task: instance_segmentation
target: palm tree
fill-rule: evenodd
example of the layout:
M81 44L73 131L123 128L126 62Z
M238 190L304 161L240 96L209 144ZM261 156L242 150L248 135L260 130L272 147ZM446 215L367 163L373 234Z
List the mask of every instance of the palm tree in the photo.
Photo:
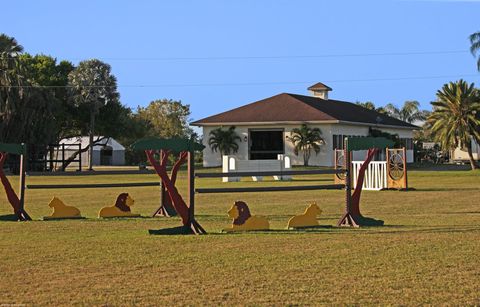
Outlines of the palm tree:
M227 130L223 130L221 127L213 130L209 133L210 137L208 143L211 149L215 152L219 151L221 155L229 155L231 152L236 153L239 148L237 141L242 141L235 131L236 126L230 126Z
M390 103L385 106L385 109L388 115L390 116L409 123L412 123L416 121L420 121L425 120L428 113L419 109L420 105L419 101L405 101L404 105L400 109L396 107Z
M111 72L111 66L96 59L90 60L82 61L68 76L73 101L76 106L86 106L89 110L90 114L89 137L89 143L88 147L90 151L89 164L89 170L93 170L93 151L94 143L95 117L99 114L100 108L106 105L111 101L118 101L119 97L117 90L117 84L115 76Z
M321 130L318 128L309 128L306 124L302 124L301 128L296 128L292 129L292 136L288 138L294 146L294 152L297 157L300 151L304 152L303 153L304 166L308 166L309 161L311 154L312 148L316 155L320 152L320 146L324 144L324 140L321 136Z
M23 46L19 45L15 38L11 37L8 36L4 34L0 34L0 54L5 54L12 57L16 56L23 52Z
M470 50L473 56L476 56L477 52L480 51L480 32L476 32L472 34L469 37L471 44ZM479 70L480 72L480 56L477 61L477 70Z
M476 169L477 166L473 158L472 149L472 138L479 142L480 140L480 119L478 115L480 112L479 92L474 87L474 83L468 84L465 80L460 80L454 83L445 84L437 93L437 101L432 102L433 111L426 122L431 125L431 130L434 138L442 144L443 148L447 148L454 149L458 147L466 148L468 153L470 162L472 169Z

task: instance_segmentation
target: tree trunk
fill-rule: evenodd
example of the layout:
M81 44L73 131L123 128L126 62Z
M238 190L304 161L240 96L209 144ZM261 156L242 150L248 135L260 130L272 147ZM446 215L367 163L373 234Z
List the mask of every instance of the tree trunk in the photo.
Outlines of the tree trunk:
M471 143L470 143L468 144L467 145L467 150L471 167L473 171L474 170L478 168L478 167L475 161L473 156Z
M89 144L89 165L88 170L93 170L93 149L94 127L95 117L95 113L92 109L90 117L90 125Z
M304 161L304 166L307 167L309 166L310 153L310 149L304 148L303 147L304 155L303 153Z

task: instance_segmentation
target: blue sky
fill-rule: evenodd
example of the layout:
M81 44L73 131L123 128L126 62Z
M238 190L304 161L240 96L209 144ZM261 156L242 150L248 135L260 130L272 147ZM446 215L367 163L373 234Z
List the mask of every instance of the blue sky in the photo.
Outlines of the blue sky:
M471 82L480 82L474 58L469 52L468 35L480 29L478 19L480 1L383 1L231 0L121 1L117 0L91 1L24 1L1 1L0 31L16 38L28 52L47 54L76 63L84 59L99 58L110 64L118 80L122 102L130 107L145 106L152 100L163 98L175 99L191 105L193 119L197 119L283 92L307 94L306 87L319 80L334 88L329 98L350 101L372 101L379 106L390 102L400 106L405 100L419 100L423 108L429 109L436 92L445 83L462 77Z

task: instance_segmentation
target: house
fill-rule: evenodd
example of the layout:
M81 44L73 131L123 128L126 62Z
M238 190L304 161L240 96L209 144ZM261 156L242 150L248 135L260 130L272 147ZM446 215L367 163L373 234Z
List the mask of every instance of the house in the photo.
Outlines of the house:
M344 136L367 136L371 128L398 135L407 150L407 162L413 162L413 131L420 128L414 125L362 107L353 103L329 99L328 94L332 89L320 82L308 88L311 96L283 93L193 122L192 125L201 127L203 131L203 144L207 147L204 151L204 167L212 167L221 165L222 161L219 152L213 152L208 145L209 134L214 128L235 126L237 134L241 137L238 151L235 155L239 159L248 160L277 159L278 154L284 154L291 157L293 166L303 164L302 155L296 156L293 149L293 145L289 140L292 129L297 128L304 123L312 127L317 127L321 129L325 143L318 155L312 154L309 164L321 166L334 166L334 149L342 149ZM353 159L364 160L365 152L356 152Z
M97 136L94 136L94 140L103 138L98 144L93 147L93 160L92 164L95 166L104 165L120 166L125 165L125 147L113 138L105 138ZM83 136L63 139L59 142L60 145L65 144L65 158L67 158L76 151L78 151L80 145L82 149L87 147L89 144L89 136ZM81 154L82 167L89 166L89 160L90 150ZM56 153L58 161L62 159L62 146L60 146ZM78 168L78 162L74 162L69 165L69 167Z

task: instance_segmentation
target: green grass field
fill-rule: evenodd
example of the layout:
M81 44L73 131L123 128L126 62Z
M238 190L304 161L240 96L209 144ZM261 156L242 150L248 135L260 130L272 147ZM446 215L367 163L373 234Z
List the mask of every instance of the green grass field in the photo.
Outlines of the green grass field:
M326 228L307 231L286 231L286 221L293 215L302 213L307 202L316 201L324 211L319 220L320 224L334 226L344 209L344 191L315 191L196 195L197 220L210 234L203 236L149 236L147 230L181 225L178 218L151 218L120 220L100 220L95 218L102 206L113 204L118 193L129 192L136 201L133 211L149 216L159 205L159 191L156 187L100 189L27 190L26 208L35 221L23 223L0 221L0 304L55 305L337 305L342 304L377 305L480 305L480 172L462 171L414 171L409 172L409 184L417 191L402 192L394 191L364 192L361 206L363 215L385 220L385 227L353 229ZM253 214L267 216L274 231L223 235L220 230L231 223L226 213L235 200L247 201ZM73 177L29 177L28 184L157 181L156 175L103 176ZM51 212L47 204L54 194L70 205L77 206L88 219L64 221L39 221ZM197 187L244 186L282 184L312 184L313 180L327 184L333 181L330 176L296 178L294 182L233 183L223 184L217 179L199 179ZM12 213L2 191L0 199L0 215ZM185 172L178 180L185 191ZM15 185L17 178L11 177Z

